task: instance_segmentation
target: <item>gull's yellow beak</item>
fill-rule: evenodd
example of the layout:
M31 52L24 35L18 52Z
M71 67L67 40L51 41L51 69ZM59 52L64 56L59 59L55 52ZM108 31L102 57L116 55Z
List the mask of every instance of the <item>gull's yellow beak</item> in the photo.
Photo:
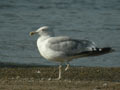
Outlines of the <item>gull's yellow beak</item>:
M32 31L34 32L30 32L29 35L31 36L35 34L37 32Z

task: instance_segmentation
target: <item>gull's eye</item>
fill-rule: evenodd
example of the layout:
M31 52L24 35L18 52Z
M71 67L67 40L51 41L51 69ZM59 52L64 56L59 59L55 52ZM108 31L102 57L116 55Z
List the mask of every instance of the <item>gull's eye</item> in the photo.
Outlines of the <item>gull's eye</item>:
M43 30L42 28L42 31L46 31L48 30L44 28Z
M45 29L42 29L42 31L45 31Z
M47 31L48 29L48 27L44 27L46 26L42 27L39 29L42 31Z

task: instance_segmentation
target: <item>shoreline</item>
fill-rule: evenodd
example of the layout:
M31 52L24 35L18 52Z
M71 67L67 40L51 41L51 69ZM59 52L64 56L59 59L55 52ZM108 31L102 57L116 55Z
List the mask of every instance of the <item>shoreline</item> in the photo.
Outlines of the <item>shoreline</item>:
M65 67L62 67L62 77L63 75L62 79L65 80L63 79L74 80L96 80L111 81L115 81L120 82L120 67L70 67L70 69L66 71L65 70L64 71ZM36 79L41 78L39 79L44 78L56 78L58 75L58 67L54 66L55 67L49 66L45 66L45 67L43 66L37 67L31 66L33 67L0 67L0 72L2 72L2 74L0 74L0 79L7 78L12 78L13 76L16 77L18 76L22 78L32 78Z
M57 81L53 79L57 78L58 74L58 67L45 67L41 66L43 67L28 67L30 68L22 67L14 67L8 68L10 67L4 67L0 68L0 90L120 90L120 67L115 68L91 67L69 67L71 68L67 71L63 71L65 67L62 68L62 80Z

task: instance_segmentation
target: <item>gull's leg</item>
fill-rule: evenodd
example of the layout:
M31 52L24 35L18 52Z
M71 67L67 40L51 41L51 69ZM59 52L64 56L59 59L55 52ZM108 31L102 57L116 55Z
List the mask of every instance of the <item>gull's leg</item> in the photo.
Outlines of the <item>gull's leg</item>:
M69 69L70 65L68 62L66 67L65 70L66 71Z
M60 80L61 79L62 69L62 65L60 63L59 68L59 75L57 80Z

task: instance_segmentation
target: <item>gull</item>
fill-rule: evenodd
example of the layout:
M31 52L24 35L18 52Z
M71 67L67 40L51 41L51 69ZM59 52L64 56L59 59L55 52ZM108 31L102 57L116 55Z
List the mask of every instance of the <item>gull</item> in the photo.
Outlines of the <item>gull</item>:
M70 65L69 62L73 60L73 59L82 58L80 57L96 56L112 52L114 50L110 47L108 47L98 48L94 42L93 41L85 40L74 39L67 36L56 36L54 35L54 31L47 26L43 26L41 27L35 31L30 32L30 35L38 34L39 36L39 38L37 40L37 46L40 53L42 57L50 61L53 61L60 62L59 67L59 72L57 80L60 80L62 77L62 72L61 67L62 69L62 63L67 63L67 65L65 69L66 72L68 70Z

